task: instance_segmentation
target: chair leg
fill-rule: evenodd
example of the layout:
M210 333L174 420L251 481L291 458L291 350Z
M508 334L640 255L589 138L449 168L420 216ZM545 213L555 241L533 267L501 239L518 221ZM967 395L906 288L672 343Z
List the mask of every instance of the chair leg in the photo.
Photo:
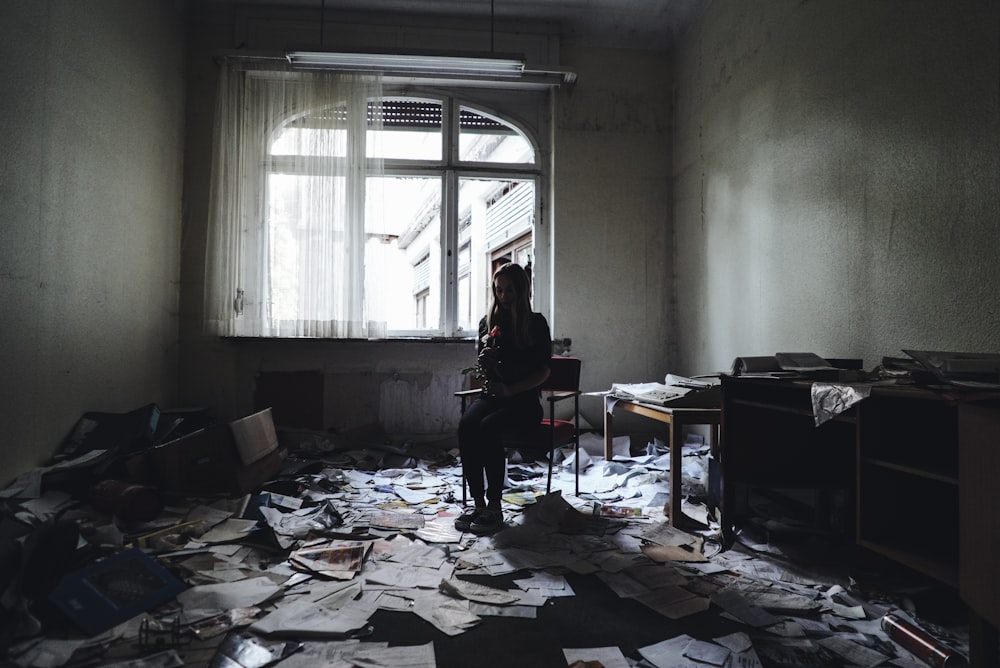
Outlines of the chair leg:
M580 447L579 440L580 436L579 415L579 396L574 396L574 437L575 459L575 493L578 498L580 494L579 489L579 451Z
M551 486L552 475L553 461L553 452L550 448L547 453L548 459L548 471L547 478L546 495L550 494Z
M578 498L580 494L579 489L579 442L578 437L574 444L575 450L575 494Z

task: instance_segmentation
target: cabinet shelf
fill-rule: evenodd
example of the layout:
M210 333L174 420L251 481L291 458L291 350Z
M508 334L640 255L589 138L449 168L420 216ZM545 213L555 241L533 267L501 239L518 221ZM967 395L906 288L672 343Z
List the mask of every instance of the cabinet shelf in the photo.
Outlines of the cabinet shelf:
M894 559L939 579L957 569L959 554L959 487L956 479L911 466L883 460L875 460L879 465L871 465L873 458L863 456L858 473L858 543L874 546Z
M915 466L873 457L867 457L862 460L862 464L894 471L947 484L958 486L959 482L957 472L942 473Z
M957 589L959 585L959 570L956 562L947 556L930 555L915 551L913 547L908 545L899 546L881 542L876 540L863 538L858 540L859 545L871 551L886 557L913 570L938 580Z

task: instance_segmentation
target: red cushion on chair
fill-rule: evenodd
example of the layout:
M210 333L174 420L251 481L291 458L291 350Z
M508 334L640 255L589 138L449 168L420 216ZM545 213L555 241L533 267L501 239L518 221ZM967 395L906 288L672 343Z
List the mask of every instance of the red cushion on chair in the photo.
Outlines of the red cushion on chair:
M554 422L554 435L553 440L557 443L569 441L573 439L575 430L575 425L572 421L556 419ZM540 428L547 434L549 430L549 419L543 419L541 423Z
M557 446L565 444L573 440L575 428L574 422L565 420L555 420L554 435L550 430L550 419L543 419L537 426L525 433L514 435L506 439L504 443L506 447L530 449L550 449L550 443L554 442Z

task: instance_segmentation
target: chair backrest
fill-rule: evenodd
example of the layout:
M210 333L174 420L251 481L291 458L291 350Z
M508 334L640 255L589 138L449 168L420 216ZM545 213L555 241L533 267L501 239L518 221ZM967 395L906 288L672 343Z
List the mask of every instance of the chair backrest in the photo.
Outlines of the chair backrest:
M560 356L551 356L550 365L550 375L546 382L541 386L541 391L575 391L579 389L581 362L580 358Z

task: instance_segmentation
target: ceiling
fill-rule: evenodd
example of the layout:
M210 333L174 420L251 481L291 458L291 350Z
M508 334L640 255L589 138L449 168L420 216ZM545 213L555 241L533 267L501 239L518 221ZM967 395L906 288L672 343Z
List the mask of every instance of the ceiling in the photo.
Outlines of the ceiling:
M244 5L314 8L318 11L345 11L384 14L401 14L434 17L454 17L500 21L521 20L554 22L560 24L562 35L602 46L663 49L671 47L675 41L701 13L711 0L210 0L211 2Z

